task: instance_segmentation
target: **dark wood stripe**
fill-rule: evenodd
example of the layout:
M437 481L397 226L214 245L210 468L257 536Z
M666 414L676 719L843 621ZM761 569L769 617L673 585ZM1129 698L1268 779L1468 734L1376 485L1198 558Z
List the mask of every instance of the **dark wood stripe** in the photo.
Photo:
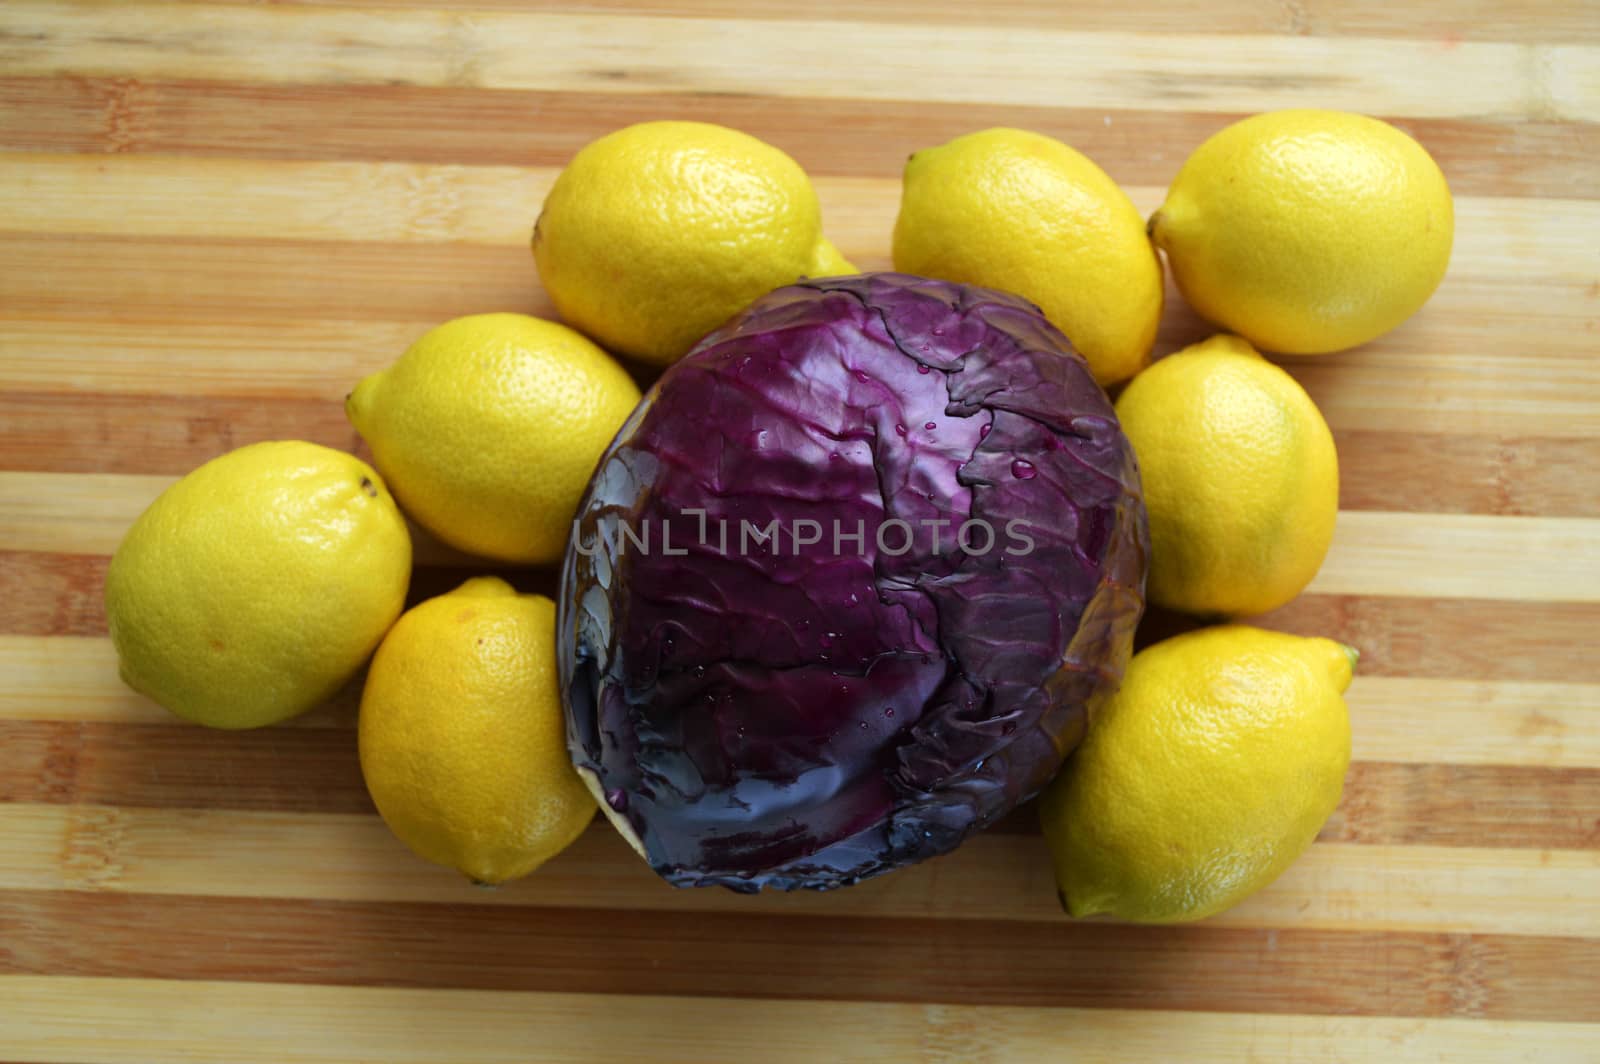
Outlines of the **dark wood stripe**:
M1583 1021L1600 1019L1600 977L1589 940L1455 934L1238 929L1209 927L1140 928L1085 922L1036 923L544 909L14 891L0 894L0 973L446 988L1224 1011Z
M1600 469L1600 433L1583 440L1519 436L1416 434L1399 431L1334 430L1340 463L1340 506L1348 510L1366 510L1589 517L1600 515L1600 493L1573 471Z
M0 234L0 303L49 316L156 323L174 318L211 321L282 316L320 319L418 321L430 326L451 317L487 311L514 311L554 317L553 308L538 287L531 252L525 247L457 244L401 244L82 236L33 233Z
M108 557L0 550L0 634L93 636L106 634L107 626L103 601L103 589Z
M1321 841L1364 844L1552 849L1600 849L1600 770L1504 766L1355 762L1346 777L1342 802L1318 836ZM999 834L1024 835L1039 834L1038 818L1031 803L989 829Z
M342 400L356 380L330 385L321 398L229 397L202 395L177 397L150 394L15 392L0 393L0 448L7 470L62 473L184 474L215 457L239 447L266 440L297 439L349 451L361 450L362 440L346 418Z
M1356 762L1350 767L1341 804L1320 835L1323 841L1467 847L1513 847L1543 849L1600 849L1600 770L1502 766Z
M1130 185L1165 185L1194 146L1241 115L1052 107L668 94L611 94L360 85L346 86L277 85L75 77L21 78L0 78L0 148L71 152L131 152L264 158L374 160L483 165L560 166L600 131L648 119L692 119L732 125L785 148L814 174L897 177L908 154L967 132L1001 124L1034 129L1083 148L1116 179ZM1458 195L1593 198L1599 194L1591 163L1600 151L1600 125L1564 122L1396 118L1436 156Z
M267 728L248 732L225 732L193 726L0 721L0 801L108 804L132 807L335 813L374 813L361 776L354 727L322 729ZM352 723L357 696L355 688L340 697L349 705Z
M355 380L329 381L319 396L179 396L85 392L11 392L0 394L0 448L8 469L52 473L182 474L228 450L261 440L294 438L347 450L359 450L361 441L344 416L341 399ZM1341 466L1341 505L1343 509L1557 516L1600 516L1600 498L1570 473L1571 469L1600 468L1600 436L1588 439L1407 434L1400 432L1335 431Z
M184 726L0 720L0 801L341 814L373 812L360 773L353 730L359 687L353 683L331 710L345 723L342 727L224 732ZM1347 779L1344 801L1322 834L1323 840L1369 844L1571 849L1600 849L1600 769L1356 763ZM995 828L1009 834L1037 834L1033 812L1023 808Z
M1322 635L1357 647L1362 655L1360 668L1363 674L1461 679L1542 682L1600 683L1600 656L1592 652L1594 633L1600 630L1600 603L1491 602L1478 600L1304 595L1282 608L1250 622L1306 635Z

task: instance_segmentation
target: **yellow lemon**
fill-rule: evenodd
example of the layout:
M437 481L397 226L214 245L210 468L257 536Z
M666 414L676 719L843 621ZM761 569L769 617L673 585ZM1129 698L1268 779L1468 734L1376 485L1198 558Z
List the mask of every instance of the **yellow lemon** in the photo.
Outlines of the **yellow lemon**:
M574 841L593 817L597 805L569 761L555 659L555 605L545 597L518 593L501 579L476 578L405 613L382 643L369 671L359 713L359 753L366 785L384 821L405 844L425 859L459 870L477 882L492 884L526 875Z
M1445 275L1453 239L1453 204L1445 177L1427 151L1400 130L1370 117L1334 111L1290 110L1257 115L1227 127L1203 143L1184 164L1149 225L1154 241L1165 252L1182 295L1203 317L1271 351L1295 354L1330 353L1364 343L1398 326L1425 303Z
M1116 402L1116 412L1138 458L1150 524L1151 548L1147 593L1152 603L1201 615L1239 616L1266 612L1292 600L1316 576L1330 545L1338 508L1338 463L1332 434L1312 400L1292 377L1237 337L1218 335L1158 361L1130 384Z
M653 121L629 126L590 143L575 156L552 187L533 232L533 251L541 281L564 319L611 350L657 364L669 364L685 354L695 342L760 295L801 278L854 273L854 269L822 235L820 203L806 174L788 154L752 136L719 125L682 121Z
M1040 815L1053 854L1062 904L1071 916L1106 914L1133 921L1163 923L1199 919L1226 909L1278 877L1310 844L1339 801L1352 745L1343 693L1350 683L1357 653L1335 642L1240 626L1198 630L1151 646L1133 657L1120 687L1097 715L1085 740L1041 798Z
M458 318L429 331L388 368L362 380L345 402L348 418L366 440L406 512L443 541L465 551L508 562L545 563L559 557L581 494L603 450L641 397L636 384L614 360L585 338L562 325L518 314L500 313Z
M303 441L252 444L209 461L171 486L136 520L117 549L107 573L104 601L123 681L181 717L214 727L236 729L269 725L312 708L334 694L363 664L402 609L410 576L411 542L403 519L377 472L350 455Z
M905 167L902 202L894 231L893 257L896 270L1006 290L1033 301L1085 357L1102 386L1132 377L1147 362L1163 307L1163 283L1160 262L1146 235L1143 219L1125 193L1093 161L1053 138L1016 129L998 128L961 136L944 145L914 153Z

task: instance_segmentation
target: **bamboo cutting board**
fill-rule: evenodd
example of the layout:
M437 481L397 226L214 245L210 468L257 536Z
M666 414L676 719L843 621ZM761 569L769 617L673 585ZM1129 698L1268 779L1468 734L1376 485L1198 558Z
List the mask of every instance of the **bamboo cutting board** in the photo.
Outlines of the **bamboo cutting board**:
M1600 5L1582 0L1292 0L1286 3L972 0L592 0L94 3L5 0L0 22L0 1058L10 1061L1014 1060L1600 1060L1600 168ZM831 895L749 897L663 887L602 824L531 880L487 893L409 856L372 813L354 757L354 694L289 726L240 735L183 726L119 686L99 593L107 559L130 520L172 479L227 448L286 436L357 448L340 406L348 387L445 317L501 308L548 314L525 243L543 194L570 153L601 132L648 117L687 117L733 124L786 148L816 177L831 237L863 268L885 268L901 163L910 151L992 124L1037 128L1087 151L1149 211L1189 150L1235 116L1287 105L1351 108L1396 120L1437 156L1457 193L1458 235L1450 276L1421 316L1358 352L1289 364L1325 411L1341 450L1343 511L1328 564L1308 594L1264 623L1356 644L1363 668L1350 693L1356 754L1341 808L1304 860L1263 893L1226 915L1180 929L1069 922L1058 913L1042 839L1023 816L941 860ZM442 592L465 576L462 559L426 550L415 596ZM1160 351L1206 333L1174 298Z

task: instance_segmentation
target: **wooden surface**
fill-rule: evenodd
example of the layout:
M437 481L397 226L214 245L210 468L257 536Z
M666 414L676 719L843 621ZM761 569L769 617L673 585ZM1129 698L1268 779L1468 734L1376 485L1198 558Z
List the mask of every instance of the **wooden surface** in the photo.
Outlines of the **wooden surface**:
M595 0L72 3L0 3L0 1058L9 1061L1015 1060L1600 1060L1600 133L1600 6L1590 0L1336 0L1165 2ZM1342 806L1309 854L1260 896L1209 922L1169 929L1068 922L1056 908L1044 845L1026 811L947 858L833 895L746 897L663 887L602 824L531 880L488 893L410 857L373 815L354 759L353 695L277 730L227 735L185 726L119 686L99 592L107 560L130 520L173 478L232 446L284 436L355 448L339 402L352 383L445 317L499 308L546 313L525 240L545 190L571 152L604 130L658 116L732 123L785 147L816 177L831 237L862 267L884 267L905 154L989 124L1023 125L1064 138L1097 159L1147 211L1191 148L1238 114L1285 105L1359 109L1398 121L1439 158L1457 195L1458 239L1448 279L1421 316L1361 351L1289 364L1326 412L1341 451L1343 511L1329 562L1310 592L1265 623L1353 642L1364 654L1351 694L1356 756ZM447 590L473 563L425 545L415 595ZM1161 351L1206 331L1174 300Z

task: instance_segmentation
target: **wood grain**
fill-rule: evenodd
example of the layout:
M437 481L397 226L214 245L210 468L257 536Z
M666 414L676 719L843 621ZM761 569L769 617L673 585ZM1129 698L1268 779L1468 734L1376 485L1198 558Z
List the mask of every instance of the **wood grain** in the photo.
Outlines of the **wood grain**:
M6 606L0 613L0 625L6 633L50 636L104 634L107 630L103 599L103 581L110 557L0 550L0 599ZM22 683L20 675L8 672L8 683Z
M15 592L0 616L0 639L7 635L105 635L108 629L103 600L103 578L110 559L104 556L0 550L0 592ZM411 532L416 557L425 561L414 570L407 596L409 606L454 589L470 576L496 575L522 590L554 597L558 578L553 568L523 569L503 568L462 554L430 538L426 532L413 526Z
M355 732L348 728L297 728L220 734L189 727L0 718L0 801L187 809L207 808L262 812L371 813L373 809L356 762ZM1357 762L1350 767L1341 804L1320 834L1327 841L1393 845L1493 846L1505 848L1600 849L1600 769L1487 764ZM1004 822L998 830L1034 835L1039 831L1029 816Z
M1251 621L1265 627L1330 637L1357 647L1362 651L1361 671L1365 676L1577 684L1600 684L1600 661L1587 651L1600 620L1600 608L1590 604L1499 602L1489 609L1474 601L1306 595L1284 608ZM94 574L104 568L104 557L0 549L0 585L18 588L17 598L0 615L0 634L103 635L107 631ZM413 529L419 558L437 556L448 565L427 564L415 571L409 597L413 602L452 589L468 574L485 572L465 558L429 544ZM524 590L550 594L555 586L551 570L498 570L490 570ZM1191 619L1172 626L1167 618L1151 613L1142 629L1146 641L1193 627Z
M422 9L363 11L338 8L218 7L200 4L92 5L15 0L3 9L6 22L28 32L0 39L0 62L12 75L79 75L327 83L391 83L547 90L577 87L618 93L711 92L814 99L847 98L1037 105L1053 103L1069 88L1080 107L1158 107L1176 102L1189 109L1230 112L1308 106L1438 117L1496 114L1591 121L1600 113L1586 74L1595 57L1589 46L1417 41L1393 39L1130 34L1038 29L1022 36L1002 27L973 26L958 35L917 23L860 23L844 34L830 21L761 21L506 12L449 13ZM564 44L530 64L529 50L553 38ZM735 35L739 48L708 49L705 42ZM882 56L917 55L916 66L884 63ZM326 40L360 42L359 47L322 48ZM1073 56L1069 83L1059 59Z
M978 1004L1580 1021L1600 1021L1600 978L1586 961L1591 948L1579 939L1507 935L1241 928L1200 925L1166 928L1079 922L951 921L912 915L887 920L734 913L703 914L693 921L671 912L477 906L0 890L0 924L9 928L0 974L227 980L621 994L648 993L667 984L685 995Z
M276 0L281 3L360 8L530 12L574 10L599 11L620 15L668 15L676 17L848 21L1026 28L1132 30L1142 33L1193 33L1202 25L1206 33L1257 33L1299 36L1341 35L1432 38L1444 46L1470 39L1529 42L1592 42L1600 39L1589 5L1575 2L1544 4L1536 11L1490 2L1427 0L1400 8L1377 0L1307 0L1291 6L1254 5L1245 0L1221 0L1203 5L1105 0L1077 0L1069 4L1038 5L1027 0L996 0L978 7L956 0L885 0L863 5L844 0L818 0L803 7L752 8L735 0L588 0L582 3L553 3L549 0L446 0L442 3L424 3L419 0ZM255 3L259 0L203 0L207 3Z
M351 320L410 320L419 331L450 317L490 310L510 310L553 317L553 307L533 286L531 254L521 248L450 244L431 246L364 243L216 240L201 237L145 239L12 233L0 247L0 303L58 317L151 324L180 317L199 322L304 317Z
M766 4L713 0L15 0L0 6L0 796L0 1059L11 1061L921 1060L1599 1061L1600 823L1600 390L1594 357L1600 313L1600 12L1591 0L1297 0L1281 4L1138 0ZM410 856L371 810L353 753L359 678L327 706L268 732L220 735L189 726L120 685L100 595L106 563L129 521L174 477L233 446L291 436L365 453L340 411L347 389L443 318L489 309L549 314L525 242L546 188L573 153L599 133L652 117L724 122L778 144L815 175L830 235L865 268L885 267L905 156L974 129L1014 125L1061 137L1098 161L1147 212L1195 145L1244 113L1290 104L1356 109L1394 120L1439 159L1457 199L1457 240L1449 276L1425 311L1375 343L1334 357L1281 360L1324 410L1341 455L1341 517L1335 548L1311 592L1257 623L1356 644L1363 662L1349 694L1355 755L1342 804L1310 851L1280 879L1236 909L1193 927L1145 928L1062 917L1033 810L1026 806L953 855L843 892L757 897L665 888L601 823L533 877L490 893ZM423 537L411 601L443 592L485 566ZM1170 286L1158 354L1210 333ZM553 590L549 569L495 570L527 590ZM1196 622L1152 611L1143 643Z
M17 403L53 401L63 410L76 394L87 418L104 396L139 395L154 400L246 398L317 398L325 407L339 404L354 380L387 364L437 320L281 320L243 307L184 320L175 305L162 317L133 290L120 302L68 308L65 316L0 317L7 333L0 341L0 383ZM1396 334L1334 360L1282 359L1282 363L1308 389L1335 431L1385 434L1378 442L1408 435L1417 457L1448 458L1433 435L1594 441L1600 402L1584 385L1586 366L1574 335L1551 330L1551 346L1575 345L1552 356L1450 355L1406 350L1407 336ZM198 260L143 282L145 293L158 286L193 292L221 287L201 276L214 254L197 248ZM292 267L301 249L279 247L249 279L259 288L314 287L291 268L283 279L264 272L274 259ZM383 284L340 278L327 280L318 299L337 298L347 306ZM1476 479L1489 466L1514 461L1471 449L1452 478ZM1209 334L1204 324L1182 320L1174 307L1166 350ZM122 270L97 259L108 288L133 289L139 260L131 255ZM497 308L549 312L544 302L519 290L513 301ZM498 305L461 298L446 313L475 312ZM1593 496L1570 478L1554 494ZM1482 328L1512 326L1505 318L1480 317ZM532 268L518 258L498 265L516 271ZM127 421L107 421L105 431L129 430ZM449 255L443 265L463 265L470 257ZM407 284L396 270L390 283ZM2 425L23 414L14 409ZM1530 472L1525 458L1516 473ZM90 378L97 361L104 371Z
M25 566L27 553L86 554L111 555L132 521L179 477L173 476L125 476L113 474L81 474L56 479L47 474L0 471L0 559L8 568ZM414 525L410 525L414 559L419 565L488 568L493 566L444 545Z
M1282 608L1252 620L1253 624L1306 634L1320 634L1360 648L1363 672L1370 675L1424 677L1458 680L1560 681L1587 684L1600 683L1600 665L1589 652L1593 633L1600 624L1600 613L1583 604L1498 602L1488 605L1470 600L1304 595Z
M1600 768L1600 687L1588 684L1483 682L1360 675L1348 692L1356 761L1457 765L1517 765L1534 767ZM40 721L189 726L123 685L117 675L116 656L108 639L52 635L0 635L0 670L9 680L0 693L0 721ZM356 701L354 687L330 703L282 725L288 727L350 727L354 725Z
M98 157L36 153L0 153L0 164L13 179L0 188L0 229L95 235L148 236L181 235L201 231L214 238L401 243L465 243L526 248L532 223L560 168L430 166L396 163L340 163L131 156ZM1451 253L1452 278L1512 275L1527 280L1582 283L1595 277L1594 257L1583 236L1600 225L1600 201L1457 196L1453 205L1459 232ZM886 245L899 204L901 157L886 154L880 177L815 177L829 235L840 247L871 252ZM1128 185L1124 189L1143 214L1153 212L1164 200L1164 186Z
M1314 595L1361 595L1371 597L1477 598L1521 602L1600 603L1600 573L1584 562L1600 553L1600 519L1423 514L1348 511L1341 514L1327 559L1308 592ZM52 474L0 471L0 550L112 554L127 527L175 478L113 474Z
M553 308L535 285L531 254L521 247L456 244L432 245L10 233L0 245L0 305L29 308L29 318L154 325L182 317L196 323L293 319L411 322L418 332L448 317L492 309L550 316ZM1300 360L1295 369L1324 410L1351 402L1370 413L1360 427L1389 428L1412 416L1439 431L1476 431L1499 423L1503 431L1580 434L1594 421L1594 399L1581 388L1593 345L1596 282L1449 278L1422 314L1372 343L1337 359ZM1159 342L1163 352L1213 332L1175 301ZM889 256L845 248L863 268L887 268ZM1454 390L1431 402L1435 379Z
M453 871L419 862L372 816L11 803L0 806L0 889L98 891L137 894L509 906L885 918L915 913L944 920L1062 922L1047 849L1035 835L982 834L953 855L839 893L746 896L724 891L683 891L666 888L606 825L597 822L568 853L530 878L490 891L475 887ZM1600 851L1317 843L1282 879L1206 926L1472 932L1559 936L1600 931Z
M1600 848L1600 772L1589 770L1544 770L1515 766L1358 762L1350 767L1341 804L1318 836L1326 840L1415 845Z
M1334 428L1334 438L1340 461L1340 504L1347 510L1410 510L1509 515L1600 516L1600 499L1581 478L1570 475L1570 469L1600 466L1600 434L1571 438L1473 433L1450 434Z
M215 733L192 728L126 725L113 728L95 723L0 721L0 760L7 770L0 776L0 801L114 804L149 807L352 813L373 813L356 758L356 737L354 729L268 729L250 732Z
M1170 180L1177 163L1207 137L1244 114L1192 112L1175 103L1152 109L1078 107L1070 90L1046 107L834 99L825 105L777 106L764 96L682 93L646 97L568 90L558 92L398 85L277 85L236 81L171 81L158 78L10 77L0 70L0 147L59 152L537 167L561 166L600 130L662 118L719 122L745 130L789 151L812 175L894 176L909 153L975 130L1004 124L1038 130L1084 149L1117 180L1133 185L1160 185ZM1593 160L1600 147L1600 127L1592 123L1513 119L1480 114L1469 119L1410 118L1382 112L1428 147L1460 195L1594 199L1600 193L1592 179Z
M187 371L173 355L182 340L165 329L140 328L124 363L106 341L74 341L73 356L41 362L42 353L32 346L11 358L0 340L0 378L52 375L52 390L0 392L0 447L13 471L45 473L184 473L230 449L265 440L295 438L343 449L360 449L360 442L344 416L342 399L354 380L387 364L393 352L403 350L418 330L400 326L392 348L375 344L347 370L338 350L297 348L305 333L257 356L277 359L286 376L295 372L277 352L303 353L306 381L281 387L295 395L273 395L271 381L241 381L238 388L255 394L223 395L256 364L220 342L214 359L199 358ZM1340 461L1340 499L1346 509L1600 518L1600 499L1565 470L1600 463L1600 437L1541 437L1378 432L1334 429ZM179 382L183 395L95 391L71 382L84 371L72 369L98 359L106 382L114 387L121 372L131 388L159 388L164 378ZM57 328L62 337L121 331L78 325ZM222 325L193 331L202 334L232 334L235 348L245 327ZM49 323L16 323L13 337L19 340L48 328Z
M222 982L4 976L0 991L14 1008L14 1045L29 1061L130 1064L154 1050L168 1061L204 1061L220 1057L243 1064L278 1064L286 1057L312 1064L368 1059L410 1064L446 1059L461 1064L580 1060L602 1044L624 1058L702 1064L741 1064L752 1059L783 1062L919 1060L934 1064L968 1064L1014 1054L1014 1058L1049 1059L1064 1053L1084 1062L1181 1059L1199 1064L1237 1061L1241 1047L1257 1060L1334 1059L1493 1064L1579 1060L1600 1033L1594 1025L1112 1010L632 996L623 1007L606 995L290 986Z
M1395 514L1367 511L1343 511L1339 516L1328 556L1306 593L1328 595L1410 595L1446 599L1571 602L1600 602L1600 565L1587 564L1600 556L1600 522L1581 518Z
M116 654L109 639L72 636L0 635L0 673L6 677L6 685L0 689L0 721L43 721L188 726L183 721L124 685L118 675ZM357 689L353 686L332 701L279 726L286 727L354 727ZM1555 713L1567 713L1565 696L1537 697L1538 705L1561 704ZM1485 690L1475 697L1486 703L1501 699ZM1552 716L1551 728L1564 732L1564 719ZM1508 693L1503 700L1516 705L1517 693ZM95 577L94 588L97 599L101 577Z

